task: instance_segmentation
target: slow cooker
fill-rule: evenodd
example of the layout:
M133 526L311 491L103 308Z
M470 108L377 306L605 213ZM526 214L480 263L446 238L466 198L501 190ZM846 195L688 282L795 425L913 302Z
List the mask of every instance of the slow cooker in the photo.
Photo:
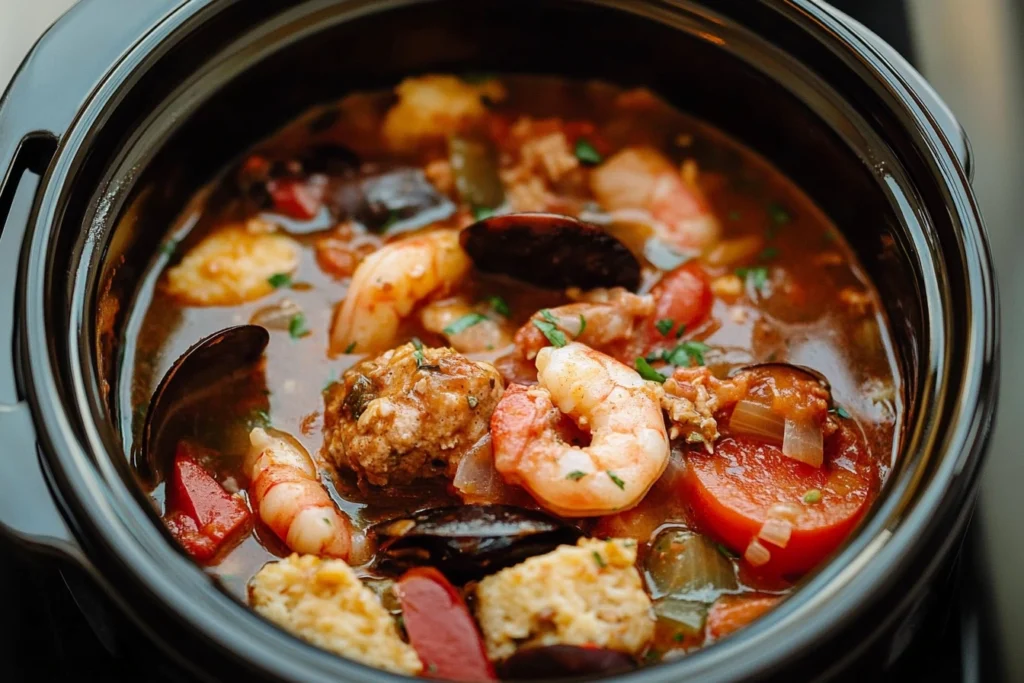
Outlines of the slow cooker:
M116 399L122 381L120 351L139 278L158 250L164 231L189 197L250 145L308 107L356 89L388 85L409 74L433 71L489 71L549 73L652 87L680 108L719 127L769 159L799 184L841 228L879 289L898 347L905 407L899 450L879 500L850 541L775 611L734 636L682 659L622 677L640 682L863 679L891 665L934 611L937 588L947 578L969 521L997 397L998 305L986 237L970 185L971 157L964 133L938 96L902 58L862 26L827 5L808 0L310 0L286 3L231 0L91 0L78 4L45 34L19 69L0 105L0 338L11 341L0 358L0 536L18 549L62 567L80 604L108 604L152 646L157 668L204 680L398 680L393 676L319 651L265 622L224 592L174 545L141 490L126 456L130 435Z

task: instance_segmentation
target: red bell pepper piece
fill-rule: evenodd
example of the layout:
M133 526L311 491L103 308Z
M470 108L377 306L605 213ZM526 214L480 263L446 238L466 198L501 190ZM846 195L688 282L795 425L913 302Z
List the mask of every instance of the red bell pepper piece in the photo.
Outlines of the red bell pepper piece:
M425 667L424 675L431 678L470 682L497 680L495 669L487 657L482 639L476 625L459 593L437 569L426 567L409 570L397 582L395 590L402 606L405 627L411 643Z
M322 194L302 180L290 178L269 181L267 185L267 189L273 202L274 210L289 217L299 220L308 220L314 218L318 212L322 203Z
M200 561L206 561L231 542L237 539L248 526L251 515L244 501L240 498L229 494L203 467L194 456L194 447L182 441L178 446L171 475L167 484L168 514L165 521L170 531L194 558Z

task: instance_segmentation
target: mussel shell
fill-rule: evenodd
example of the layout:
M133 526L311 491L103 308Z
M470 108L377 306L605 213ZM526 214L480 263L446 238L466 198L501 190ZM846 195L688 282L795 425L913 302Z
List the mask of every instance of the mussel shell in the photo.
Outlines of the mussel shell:
M502 680L542 680L584 678L589 679L626 673L636 668L633 658L622 652L600 648L583 647L568 645L554 645L521 649L498 666L498 673Z
M563 544L574 544L582 534L580 530L543 512L505 505L464 505L428 509L407 517L376 524L371 531L378 541L377 568L383 572L400 572L415 566L434 566L454 582L459 583L477 579L518 563L530 557L546 553Z
M332 214L339 220L350 219L360 222L372 231L389 235L419 229L429 224L447 219L457 210L454 203L434 187L419 168L398 168L374 174L342 179L334 182L328 193L327 202Z
M634 292L640 285L641 265L635 255L619 240L601 228L568 216L544 213L514 213L489 217L475 223L461 232L461 245L481 272L505 275L542 288L558 290L573 287L588 289L619 286Z
M824 374L810 367L801 365L781 362L766 362L742 366L735 369L729 373L730 378L742 372L763 369L768 369L775 368L787 370L808 376L813 381L815 381L829 393L829 404L831 408L833 402L832 397L832 390L830 382Z

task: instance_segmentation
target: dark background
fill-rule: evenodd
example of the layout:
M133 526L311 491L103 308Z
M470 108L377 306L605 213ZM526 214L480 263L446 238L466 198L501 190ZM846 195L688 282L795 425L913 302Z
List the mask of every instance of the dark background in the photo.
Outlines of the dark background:
M893 681L1024 681L1024 586L1019 575L1024 569L1024 533L1021 529L1024 492L1024 460L1020 456L1015 424L1022 416L1024 361L1019 350L1024 339L1024 272L1017 261L1024 256L1024 230L1020 227L1024 205L1024 131L1024 2L1019 0L834 0L832 4L869 26L917 65L953 110L971 138L975 156L974 185L986 217L1000 282L1003 318L1002 393L1000 413L983 481L979 507L964 547L958 579L943 597L952 608L918 639L888 678ZM128 648L119 659L108 656L99 637L86 625L61 576L52 568L0 555L0 681L105 680L151 680L144 664L145 651ZM33 34L33 5L21 0L0 0L0 49L0 62L20 59L9 38L22 27ZM13 64L0 64L0 71L13 71ZM0 73L0 89L7 73Z

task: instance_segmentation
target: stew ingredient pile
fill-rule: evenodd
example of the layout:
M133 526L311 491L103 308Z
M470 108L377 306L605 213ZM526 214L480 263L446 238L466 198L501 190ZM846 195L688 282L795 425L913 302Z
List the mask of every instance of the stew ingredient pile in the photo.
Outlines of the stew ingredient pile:
M900 416L899 389L888 333L873 289L833 226L792 184L751 152L678 112L650 92L553 78L428 76L406 79L393 92L359 93L309 113L248 153L189 208L164 247L138 336L128 347L136 459L172 535L191 556L261 614L318 647L382 668L434 678L471 681L619 672L683 655L742 628L773 607L850 536L889 471ZM228 327L262 327L265 350L246 366L219 370L208 360L242 338ZM150 397L165 372L179 384L150 410Z

